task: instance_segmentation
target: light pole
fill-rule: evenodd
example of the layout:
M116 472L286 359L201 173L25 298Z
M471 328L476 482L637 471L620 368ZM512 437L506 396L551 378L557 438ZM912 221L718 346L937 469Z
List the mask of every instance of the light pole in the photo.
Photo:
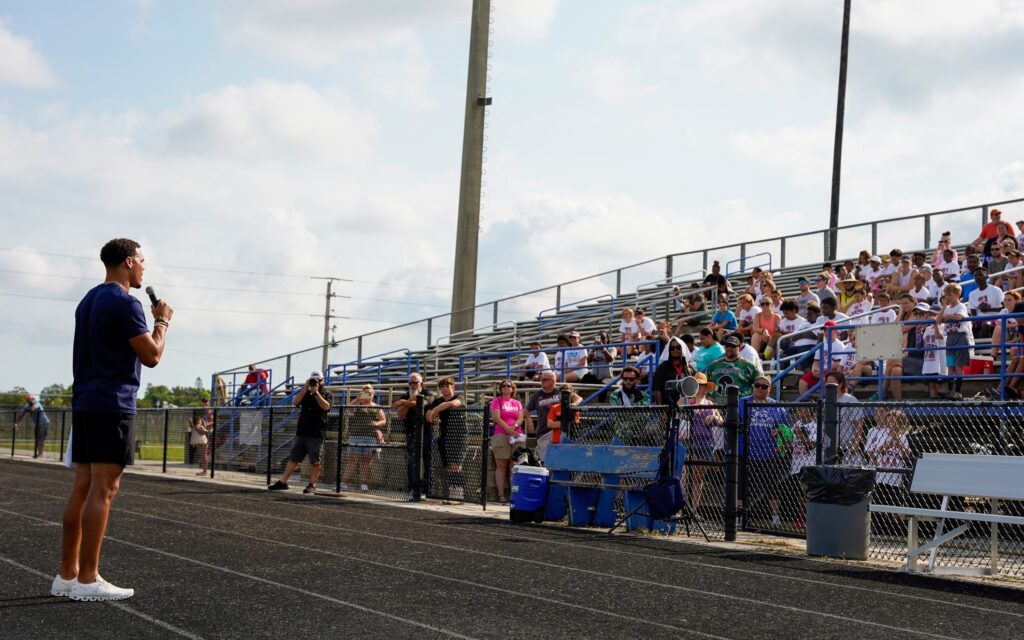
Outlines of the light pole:
M828 247L827 255L829 261L835 261L837 253L837 234L839 223L840 184L841 172L842 147L844 124L848 53L851 0L844 0L844 8L842 28L840 61L838 87L836 122L833 161Z

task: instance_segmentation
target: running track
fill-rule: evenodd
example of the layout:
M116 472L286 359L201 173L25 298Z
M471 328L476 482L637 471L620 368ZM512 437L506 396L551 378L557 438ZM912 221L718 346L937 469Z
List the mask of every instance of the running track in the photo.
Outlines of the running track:
M855 638L859 640L913 638L1024 638L1024 592L1015 589L893 573L860 566L628 536L615 537L557 527L515 526L502 520L382 504L267 492L244 487L126 475L113 510L102 562L105 578L136 589L136 597L119 603L77 603L46 595L58 558L61 512L72 475L64 468L6 460L0 463L0 638L115 638L458 638Z

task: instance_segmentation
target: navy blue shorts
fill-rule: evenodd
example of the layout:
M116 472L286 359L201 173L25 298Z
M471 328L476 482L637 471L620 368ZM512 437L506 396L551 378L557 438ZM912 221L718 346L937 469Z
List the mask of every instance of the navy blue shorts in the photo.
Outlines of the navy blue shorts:
M95 411L72 411L72 431L71 454L73 463L107 463L125 466L133 464L136 435L135 414Z

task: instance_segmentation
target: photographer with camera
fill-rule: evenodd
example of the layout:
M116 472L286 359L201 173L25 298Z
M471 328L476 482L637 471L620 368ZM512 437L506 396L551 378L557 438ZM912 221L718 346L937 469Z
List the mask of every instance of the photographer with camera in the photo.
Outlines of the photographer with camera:
M654 372L653 385L654 404L658 405L667 404L673 399L666 389L666 383L684 378L691 375L695 372L692 363L692 355L689 349L680 338L673 336L669 341L666 349L662 352L660 362Z
M303 492L309 494L314 492L321 469L321 455L328 419L328 413L331 407L331 393L324 388L324 376L318 371L313 371L303 387L296 395L293 402L294 406L300 409L295 436L286 469L280 480L267 487L271 491L288 489L288 479L303 460L308 456L311 468L310 480Z

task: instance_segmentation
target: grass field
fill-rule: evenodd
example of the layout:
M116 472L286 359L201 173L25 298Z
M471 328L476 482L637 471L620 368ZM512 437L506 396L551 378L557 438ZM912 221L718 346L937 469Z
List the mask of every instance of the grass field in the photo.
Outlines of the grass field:
M144 443L140 445L141 460L162 460L163 443L148 444ZM184 445L171 445L168 449L167 462L172 463L183 463L185 458ZM35 449L31 441L16 441L15 446L16 454L30 457ZM45 451L53 457L60 456L60 443L47 441ZM5 451L10 452L9 447Z

